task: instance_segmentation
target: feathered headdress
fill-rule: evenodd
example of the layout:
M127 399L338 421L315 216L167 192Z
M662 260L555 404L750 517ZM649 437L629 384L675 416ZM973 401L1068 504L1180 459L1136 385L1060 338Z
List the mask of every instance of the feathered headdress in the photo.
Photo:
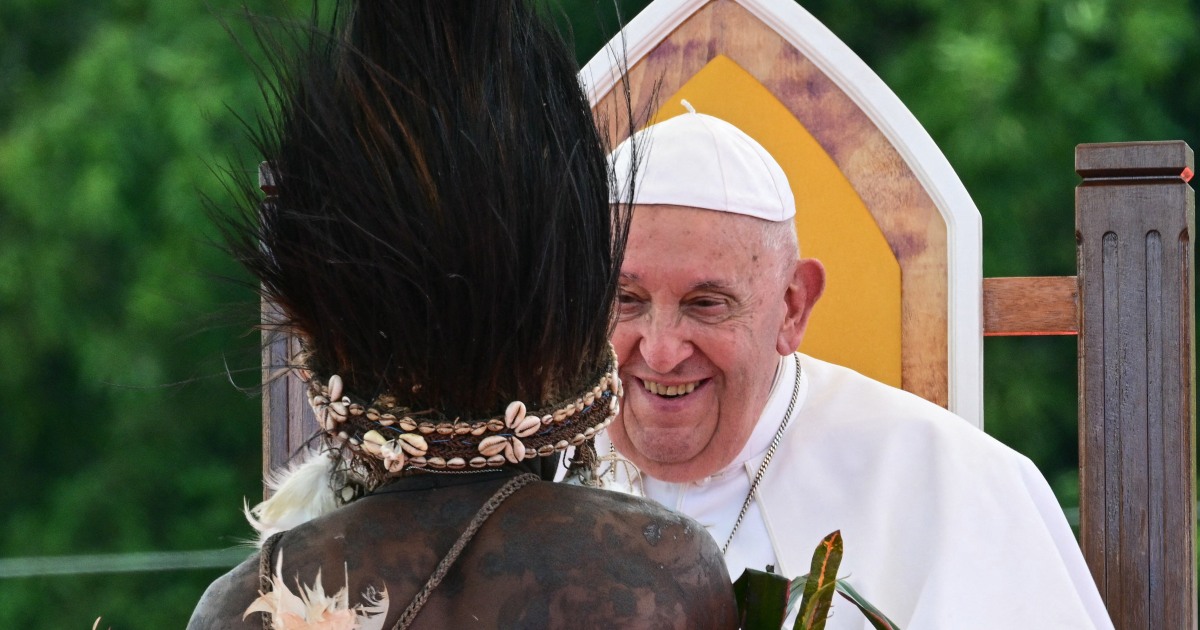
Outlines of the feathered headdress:
M328 30L294 38L262 37L269 54L267 92L272 107L255 136L274 193L264 201L246 181L246 213L225 226L235 256L260 280L263 294L283 311L282 328L301 337L306 353L300 363L311 375L309 397L326 432L364 458L368 478L380 478L412 466L447 468L494 466L552 452L589 438L615 415L619 380L607 338L629 213L610 205L606 151L579 83L570 50L552 27L520 0L369 1L339 3Z

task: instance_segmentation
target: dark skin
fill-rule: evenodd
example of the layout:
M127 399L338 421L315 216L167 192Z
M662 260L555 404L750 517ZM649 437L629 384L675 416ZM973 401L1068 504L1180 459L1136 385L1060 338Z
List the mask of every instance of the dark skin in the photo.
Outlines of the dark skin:
M719 547L697 523L648 501L602 490L538 481L525 486L503 503L476 534L417 616L411 628L736 628L736 605ZM387 590L390 602L385 628L391 628L478 510L511 476L488 475L481 480L449 487L415 489L401 482L288 532L278 545L275 561L282 551L284 581L297 593L296 580L311 586L319 568L327 595L341 589L348 569L350 604L364 603L361 595L370 587ZM194 612L188 628L263 628L261 612L242 619L242 614L259 593L258 553L210 585Z

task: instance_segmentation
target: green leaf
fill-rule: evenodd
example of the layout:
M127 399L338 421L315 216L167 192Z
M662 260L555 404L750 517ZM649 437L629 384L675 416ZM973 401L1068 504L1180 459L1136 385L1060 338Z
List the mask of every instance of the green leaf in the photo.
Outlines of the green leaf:
M765 572L747 568L733 585L737 602L741 630L777 630L781 627L786 616L790 582L786 577L770 572Z
M832 602L833 595L836 589L836 581L823 583L815 592L812 599L808 601L807 606L802 607L793 627L794 630L824 630Z
M857 607L876 630L901 630L900 626L871 604L845 580L839 579L836 584L836 592ZM800 602L802 595L802 588L792 588L789 593L788 612L794 609ZM808 574L796 578L792 583L797 584L808 579Z
M844 580L837 580L837 592L857 607L865 616L875 630L900 630L899 626L871 604L864 598L848 583Z
M843 549L840 529L826 536L817 547L814 553L808 576L805 580L799 614L794 625L794 630L823 630L831 605L837 582L837 571L842 558Z

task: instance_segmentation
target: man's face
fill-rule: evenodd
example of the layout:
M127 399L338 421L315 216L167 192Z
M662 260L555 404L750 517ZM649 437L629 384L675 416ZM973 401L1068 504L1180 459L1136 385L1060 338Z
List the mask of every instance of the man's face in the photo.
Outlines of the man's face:
M763 242L765 222L741 215L673 206L639 206L635 209L621 276L617 324L613 338L625 390L621 419L610 428L610 436L617 449L650 476L667 481L691 481L713 474L731 462L749 438L769 394L780 355L791 351L799 342L812 300L797 300L798 287L794 252L790 257Z

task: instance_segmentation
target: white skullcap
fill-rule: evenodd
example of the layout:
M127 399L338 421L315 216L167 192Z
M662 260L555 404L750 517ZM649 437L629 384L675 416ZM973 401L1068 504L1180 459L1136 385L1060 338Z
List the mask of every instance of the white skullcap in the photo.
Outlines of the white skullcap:
M791 219L796 214L794 197L782 168L759 143L731 124L712 116L696 113L687 101L682 102L689 112L648 127L621 143L610 156L617 186L610 194L610 201L614 203L628 202L631 154L630 143L637 143L638 160L637 181L634 204L660 204L700 208L741 214L775 222Z

